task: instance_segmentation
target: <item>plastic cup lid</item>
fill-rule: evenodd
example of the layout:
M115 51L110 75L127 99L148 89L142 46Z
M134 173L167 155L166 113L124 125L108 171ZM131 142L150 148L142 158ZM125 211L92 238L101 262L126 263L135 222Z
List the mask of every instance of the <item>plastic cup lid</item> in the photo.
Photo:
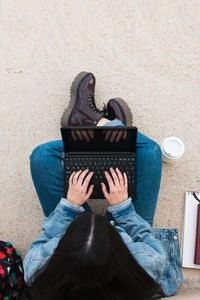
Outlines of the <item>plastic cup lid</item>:
M176 158L180 156L184 153L184 145L182 141L176 137L170 137L166 138L163 144L163 149L167 156L174 158Z

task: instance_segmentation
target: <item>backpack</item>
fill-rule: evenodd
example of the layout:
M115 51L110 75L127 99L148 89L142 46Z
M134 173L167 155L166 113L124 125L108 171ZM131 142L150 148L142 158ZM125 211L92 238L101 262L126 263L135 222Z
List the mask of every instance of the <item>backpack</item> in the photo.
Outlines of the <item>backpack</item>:
M6 242L0 241L0 299L5 300L11 300L18 299L18 298L21 293L24 283L23 274L24 276L22 261L20 254L18 250L14 249L11 243L10 242Z

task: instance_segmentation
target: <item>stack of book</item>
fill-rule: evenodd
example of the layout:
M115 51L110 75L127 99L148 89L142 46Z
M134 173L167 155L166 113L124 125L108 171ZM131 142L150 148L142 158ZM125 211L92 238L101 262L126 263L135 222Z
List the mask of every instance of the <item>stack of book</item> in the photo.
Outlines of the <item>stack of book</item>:
M200 269L200 193L196 192L186 192L185 201L184 221L183 224L182 247L181 248L182 263L182 267Z

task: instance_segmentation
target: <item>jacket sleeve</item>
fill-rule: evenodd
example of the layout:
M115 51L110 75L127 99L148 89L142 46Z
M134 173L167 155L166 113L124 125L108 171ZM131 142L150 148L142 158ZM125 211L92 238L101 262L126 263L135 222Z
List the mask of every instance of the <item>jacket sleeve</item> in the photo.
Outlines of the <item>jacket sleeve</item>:
M42 229L42 233L39 238L34 241L31 245L27 254L23 262L24 274L24 278L26 283L30 286L33 282L35 278L34 274L42 268L53 254L58 245L60 240L64 235L66 230L69 225L80 213L84 211L84 207L75 205L72 204L63 197L58 204L55 209L48 217L44 217L43 225Z
M108 210L112 215L115 221L114 225L132 254L141 266L148 272L150 276L157 280L161 277L166 265L166 258L162 242L155 238L152 233L152 229L148 222L136 213L131 197L130 197L122 203L118 205L109 207Z

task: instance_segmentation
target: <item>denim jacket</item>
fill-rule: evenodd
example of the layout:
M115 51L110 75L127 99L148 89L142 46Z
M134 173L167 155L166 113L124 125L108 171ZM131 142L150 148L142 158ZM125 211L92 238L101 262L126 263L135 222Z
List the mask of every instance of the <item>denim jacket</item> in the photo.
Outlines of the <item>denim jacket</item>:
M148 274L160 284L166 296L174 295L183 280L180 264L180 258L178 236L176 229L167 229L153 228L142 218L136 212L131 198L130 197L119 205L109 206L108 210L112 215L114 220L110 221L111 223L119 233L132 254L137 261L145 270ZM53 254L60 240L63 236L70 223L79 215L84 212L84 208L81 206L77 206L72 204L63 197L53 212L48 217L44 217L43 227L43 231L39 238L32 243L28 252L23 262L24 270L24 276L26 283L30 286L33 282L35 278L34 274L42 268Z

